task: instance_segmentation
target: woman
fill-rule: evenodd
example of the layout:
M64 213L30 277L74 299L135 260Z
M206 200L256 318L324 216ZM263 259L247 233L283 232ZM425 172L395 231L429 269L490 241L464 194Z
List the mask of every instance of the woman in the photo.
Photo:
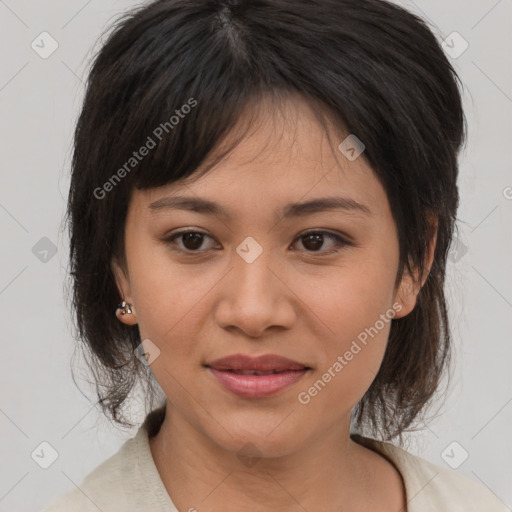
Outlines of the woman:
M160 0L144 6L121 19L95 59L76 131L69 205L73 302L79 333L89 352L103 411L119 424L128 425L122 409L140 376L147 384L145 396L151 408L159 394L162 400L139 428L137 435L84 479L79 488L57 498L47 511L319 511L505 511L505 506L486 489L459 474L434 465L390 442L417 423L434 396L450 356L450 335L444 289L446 263L458 207L457 157L466 134L457 76L425 22L398 6L381 0L260 0L256 1Z

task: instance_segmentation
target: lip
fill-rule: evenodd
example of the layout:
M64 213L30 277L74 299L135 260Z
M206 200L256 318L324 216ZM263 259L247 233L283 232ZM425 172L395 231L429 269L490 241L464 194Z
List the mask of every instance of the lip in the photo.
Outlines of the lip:
M252 357L241 354L237 354L219 359L205 365L218 382L227 390L240 397L247 398L261 398L273 395L291 386L300 380L311 368L305 365L281 356L270 354L257 357ZM238 372L280 372L264 375L235 373Z
M270 375L240 375L228 370L219 370L209 367L209 370L225 389L240 397L247 398L261 398L273 395L289 387L299 381L309 370L305 368L301 370L288 370Z
M267 354L256 357L248 356L244 354L236 354L218 359L204 365L219 370L240 370L269 371L301 370L309 367L308 366L282 356L271 354Z

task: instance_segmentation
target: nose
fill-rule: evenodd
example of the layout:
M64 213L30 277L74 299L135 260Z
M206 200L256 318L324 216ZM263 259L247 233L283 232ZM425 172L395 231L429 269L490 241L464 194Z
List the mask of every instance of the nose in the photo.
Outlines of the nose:
M222 281L221 296L215 312L216 322L222 328L233 331L241 331L247 336L253 338L261 337L268 328L290 329L293 325L297 316L295 307L296 297L289 285L283 269L271 255L271 250L263 250L255 260L245 259L243 252L233 254L232 265L231 269Z

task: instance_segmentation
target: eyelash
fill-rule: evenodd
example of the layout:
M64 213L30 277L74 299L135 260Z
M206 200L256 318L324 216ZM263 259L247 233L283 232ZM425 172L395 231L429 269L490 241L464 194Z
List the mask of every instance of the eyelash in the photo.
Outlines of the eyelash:
M312 230L301 234L293 242L297 241L306 236L316 234L326 235L328 237L332 239L336 242L336 247L327 251L307 251L309 254L325 256L331 255L339 252L346 246L351 246L355 245L339 235L327 231L319 230ZM164 242L169 245L175 245L175 239L179 238L179 237L189 233L197 234L212 238L209 234L194 230L185 230L174 233L170 236L163 239ZM204 251L198 250L194 251L172 247L172 250L191 255L197 255Z

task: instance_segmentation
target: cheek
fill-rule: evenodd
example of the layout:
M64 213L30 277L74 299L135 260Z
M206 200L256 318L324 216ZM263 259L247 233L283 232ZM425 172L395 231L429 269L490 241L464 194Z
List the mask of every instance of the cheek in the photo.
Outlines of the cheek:
M318 365L308 382L299 390L298 401L315 411L314 416L325 418L332 418L347 414L359 402L370 386L378 372L382 362L386 348L394 312L392 308L387 307L384 295L378 298L367 293L367 289L355 287L350 297L346 294L340 294L324 298L325 308L329 308L323 316L329 326L328 330L324 330L324 336L320 338L321 347L318 353Z
M312 383L313 387L304 390L312 397L322 394L322 398L315 398L318 407L322 409L334 401L351 407L357 403L370 385L378 371L382 361L386 347L392 320L395 313L392 304L395 268L378 255L371 258L362 258L352 264L340 267L327 276L320 278L316 276L306 283L301 292L308 299L304 301L314 314L309 316L320 329L316 334L318 342L321 346L318 352L318 367Z
M154 251L146 254L140 253L137 261L133 261L132 293L137 313L137 319L141 337L151 339L164 352L169 353L169 360L176 361L192 355L198 350L197 344L193 342L199 335L207 316L205 312L208 302L208 292L212 290L219 281L219 277L211 271L192 266L179 268L166 257L164 251Z
M389 261L379 254L373 253L366 254L358 253L357 257L345 260L342 265L333 268L328 272L324 272L302 278L295 286L298 294L316 319L318 324L324 326L323 335L328 334L330 340L327 346L336 346L341 349L361 332L370 327L392 306L395 272L394 261Z

